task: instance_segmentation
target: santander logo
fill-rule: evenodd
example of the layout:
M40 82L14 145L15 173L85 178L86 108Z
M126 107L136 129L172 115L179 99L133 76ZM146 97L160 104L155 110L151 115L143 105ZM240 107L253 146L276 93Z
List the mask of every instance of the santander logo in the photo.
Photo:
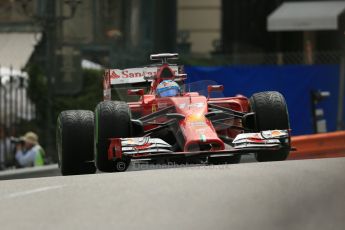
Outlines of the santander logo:
M113 85L118 84L122 84L140 82L145 82L147 81L143 78L146 76L153 76L157 75L157 67L145 67L141 68L136 68L122 69L124 70L118 69L111 69L109 70L109 74L112 86ZM171 66L172 71L176 74L178 73L178 67L176 66Z
M116 79L120 78L119 74L118 76L115 71L111 71L110 78L112 79Z

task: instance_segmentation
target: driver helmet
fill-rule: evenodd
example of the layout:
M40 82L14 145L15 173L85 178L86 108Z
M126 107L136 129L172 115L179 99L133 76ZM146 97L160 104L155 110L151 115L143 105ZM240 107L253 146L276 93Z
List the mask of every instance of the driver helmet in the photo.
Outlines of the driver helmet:
M161 97L172 97L176 96L180 93L180 89L179 85L175 82L171 80L163 80L157 87L157 95Z

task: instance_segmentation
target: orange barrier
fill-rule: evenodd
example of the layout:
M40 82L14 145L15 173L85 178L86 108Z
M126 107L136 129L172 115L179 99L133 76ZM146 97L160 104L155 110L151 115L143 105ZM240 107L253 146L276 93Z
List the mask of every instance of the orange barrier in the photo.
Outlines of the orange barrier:
M341 157L345 157L345 131L339 131L335 132L325 133L319 134L296 136L292 137L292 146L298 150L290 152L288 159L292 160L301 159L324 158Z

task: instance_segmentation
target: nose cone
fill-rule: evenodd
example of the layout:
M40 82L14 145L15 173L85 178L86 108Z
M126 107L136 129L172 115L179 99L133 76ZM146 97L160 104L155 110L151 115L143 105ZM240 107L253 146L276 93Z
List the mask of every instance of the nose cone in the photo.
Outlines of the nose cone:
M184 115L185 119L179 121L179 127L180 127L185 140L184 150L185 152L209 150L222 150L225 148L223 142L219 139L217 134L211 122L204 116L208 111L208 106L206 97L197 95L193 96L175 97L164 100L170 100L170 103L174 105L176 109L176 112Z
M225 147L223 142L219 139L217 134L211 122L206 118L204 114L201 113L197 114L191 114L186 117L185 120L181 121L180 126L185 137L186 143L185 141L184 151L188 152L191 151L200 151L219 150L223 150Z

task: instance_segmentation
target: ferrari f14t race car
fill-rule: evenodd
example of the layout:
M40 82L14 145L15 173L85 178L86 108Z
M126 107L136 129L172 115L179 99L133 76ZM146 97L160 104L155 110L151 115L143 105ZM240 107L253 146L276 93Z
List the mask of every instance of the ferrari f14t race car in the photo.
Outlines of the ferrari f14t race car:
M213 97L212 95L223 91L224 87L216 84L210 85L200 84L208 89L203 94L197 91L192 91L192 87L185 84L186 76L181 67L167 61L178 58L178 54L166 54L156 54L149 56L156 64L141 68L121 69L110 69L105 71L103 84L104 100L97 105L94 112L82 110L63 111L58 117L56 133L59 162L59 166L63 175L95 173L96 169L106 172L126 171L132 159L157 163L178 162L184 162L215 164L239 163L242 154L255 153L257 161L278 161L285 160L291 150L290 132L288 112L284 97L278 92L273 91L256 93L249 98L239 95L232 97ZM111 100L113 90L119 91L124 85L133 87L128 89L126 97L137 97L136 101L128 102ZM139 84L148 86L144 88L132 88Z

